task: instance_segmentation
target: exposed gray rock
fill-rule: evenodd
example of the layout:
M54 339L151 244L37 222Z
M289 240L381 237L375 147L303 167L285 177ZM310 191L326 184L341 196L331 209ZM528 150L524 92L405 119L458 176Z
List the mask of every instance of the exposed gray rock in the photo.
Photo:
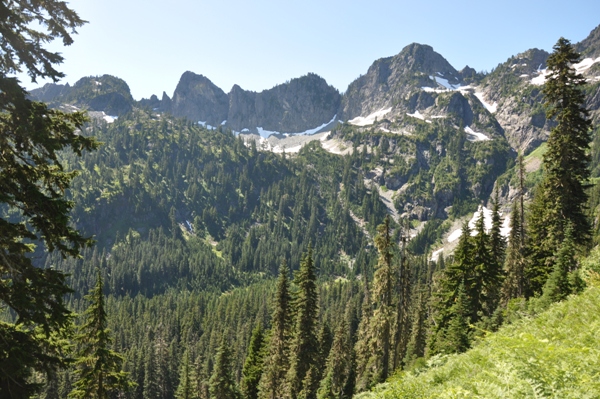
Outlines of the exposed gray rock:
M431 95L419 94L414 98L414 92L422 87L439 87L430 76L440 77L452 84L460 84L460 77L458 72L439 54L434 51L430 46L414 43L404 48L397 56L379 59L373 63L366 74L360 77L350 84L343 98L338 116L344 120L350 120L359 116L366 116L380 109L397 106L408 100L410 108L431 103ZM406 110L404 108L394 110L392 114L400 114Z
M266 130L287 133L297 133L309 130L331 121L334 117L339 106L341 97L338 91L333 87L327 84L324 79L315 74L309 74L259 93L244 90L236 84L229 94L229 111L227 119L227 126L234 130L239 131L245 128L251 129L257 127L261 127Z
M218 87L212 83L209 79L202 75L198 75L192 72L187 71L182 75L173 95L171 103L171 111L174 116L184 117L196 122L202 121L214 126L218 126L222 121L227 119L229 105L228 96ZM168 108L166 103L160 108Z

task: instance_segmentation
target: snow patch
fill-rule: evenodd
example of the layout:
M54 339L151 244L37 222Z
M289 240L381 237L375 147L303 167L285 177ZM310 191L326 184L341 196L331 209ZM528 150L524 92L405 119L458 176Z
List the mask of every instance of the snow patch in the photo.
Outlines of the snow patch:
M221 123L221 125L225 125L227 122L227 120L223 120Z
M357 126L365 126L373 124L375 121L375 119L380 119L389 113L392 109L391 107L385 109L383 108L379 110L372 113L366 117L359 116L352 119L347 122L351 124Z
M430 76L431 79L438 84L442 86L448 90L456 90L460 88L460 84L456 85L450 84L448 80L444 78L437 76Z
M474 94L489 112L493 114L497 111L498 104L499 103L495 102L491 104L485 101L484 94L481 92L474 92Z
M579 73L582 73L588 69L593 65L596 63L600 62L600 57L599 57L595 59L589 58L587 58L578 63L573 65L574 69Z
M486 141L491 139L486 135L484 133L476 132L468 126L464 128L464 131L468 134L467 139L470 141Z
M417 110L413 114L407 113L408 116L416 118L421 120L425 120L424 116Z
M327 126L335 121L337 117L337 113L330 121L323 124L314 128L302 132L290 133L283 133L283 135L288 136L314 135L315 134ZM274 134L280 135L282 133L275 131L271 131L264 129L261 126L256 128L261 137L266 138Z
M484 225L487 233L491 230L492 224L492 210L489 209L481 205L478 210L474 214L468 224L471 231L471 236L476 236L475 225L480 216L480 213L483 212L484 221ZM502 225L500 229L500 234L504 237L508 237L511 229L510 226L510 222L509 218L505 218ZM462 233L462 228L459 228L451 233L446 240L451 243L459 239Z
M113 123L117 118L118 120L118 116L114 116L108 115L103 112L102 111L103 117L103 118L108 124Z
M206 121L198 121L198 124L204 127L209 130L216 130L216 127L213 126L209 124L208 125Z

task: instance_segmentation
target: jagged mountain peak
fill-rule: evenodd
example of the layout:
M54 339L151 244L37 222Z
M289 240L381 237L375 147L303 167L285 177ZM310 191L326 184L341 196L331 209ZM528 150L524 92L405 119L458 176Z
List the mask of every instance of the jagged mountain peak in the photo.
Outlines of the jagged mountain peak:
M416 43L412 43L404 48L400 53L392 57L382 58L373 63L366 74L360 77L350 84L342 100L342 104L339 115L343 120L352 120L358 117L365 117L383 109L390 109L390 116L404 114L410 110L410 104L414 105L413 96L424 88L441 89L457 86L462 82L461 74L442 56L433 50L431 46Z
M177 85L170 103L172 115L181 117L185 117L193 121L201 121L216 126L227 119L229 100L227 94L204 75L200 75L190 71L186 71L182 75Z

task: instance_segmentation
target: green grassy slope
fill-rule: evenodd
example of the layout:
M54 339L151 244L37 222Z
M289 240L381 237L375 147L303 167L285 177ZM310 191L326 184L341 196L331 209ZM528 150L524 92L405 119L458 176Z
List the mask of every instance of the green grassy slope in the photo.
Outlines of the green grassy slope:
M464 354L432 358L425 369L400 374L380 385L372 392L361 394L358 398L515 398L600 398L600 289L597 285L587 289L584 293L557 304L535 318L525 318L514 324L502 328L499 332L490 334L474 348Z

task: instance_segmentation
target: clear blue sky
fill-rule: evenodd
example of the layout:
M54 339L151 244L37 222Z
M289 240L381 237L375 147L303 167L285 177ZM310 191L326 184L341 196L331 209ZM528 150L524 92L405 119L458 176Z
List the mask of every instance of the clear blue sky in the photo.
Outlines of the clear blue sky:
M74 83L83 76L109 74L123 78L129 85L135 99L165 92L171 96L182 73L187 70L206 76L227 93L235 83L248 90L261 91L310 72L317 73L342 92L378 58L395 55L412 42L430 45L459 70L467 64L479 71L488 71L511 56L534 47L549 51L561 35L575 43L582 40L600 23L600 0L542 1L520 0L480 1L328 0L280 1L218 0L72 0L69 5L90 23L80 29L73 45L66 48L51 46L63 53L66 62L58 68L68 75L62 82ZM27 88L36 88L24 77L20 77Z

